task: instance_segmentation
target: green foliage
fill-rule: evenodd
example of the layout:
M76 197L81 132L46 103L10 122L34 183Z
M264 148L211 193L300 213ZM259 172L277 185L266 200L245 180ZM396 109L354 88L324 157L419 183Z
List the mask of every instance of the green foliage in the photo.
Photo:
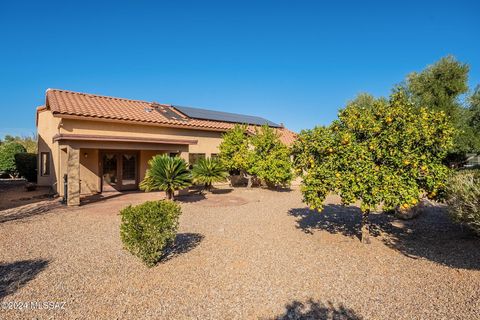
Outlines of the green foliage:
M449 206L449 211L450 215L454 221L465 224L472 228L476 233L480 235L480 170L468 170L458 172L449 179L447 186L447 202Z
M120 235L125 248L140 258L149 266L155 265L162 257L165 247L173 243L177 232L179 217L181 213L181 209L179 205L172 201L166 200L160 201L149 201L137 206L129 206L120 211L121 217Z
M228 171L239 171L248 172L250 169L252 152L251 152L250 143L246 125L240 125L236 124L234 128L228 131L223 135L223 139L219 147L220 152L219 157L221 163Z
M444 111L448 117L455 120L458 116L458 112L460 105L458 99L460 95L468 91L468 76L469 68L467 64L460 63L452 56L448 56L441 59L433 65L429 66L419 74L415 72L410 74L407 79L407 85L414 101L417 105L440 111Z
M341 196L343 203L350 204L357 200L361 200L361 208L365 213L375 209L382 205L385 211L399 206L406 208L417 203L418 199L422 193L427 193L432 198L441 198L444 194L445 183L449 170L442 164L442 160L452 145L452 137L454 130L447 120L444 112L414 107L403 90L393 93L388 101L381 99L372 101L371 104L359 107L354 101L338 113L340 118L327 127L317 127L312 130L302 131L293 147L295 169L303 178L302 191L305 202L313 208L322 209L324 199L329 192L336 192Z
M469 109L469 121L468 123L471 127L476 129L477 133L479 133L480 135L480 85L475 88L475 89L472 95L470 96L469 101L470 106Z
M10 142L16 142L24 146L26 150L26 152L31 153L37 153L37 136L34 134L30 136L22 136L24 137L18 136L5 135L4 140L5 143Z
M149 160L149 168L146 173L145 179L140 184L140 189L147 191L161 190L166 192L167 199L173 199L175 190L183 189L191 185L191 175L184 160L178 157L171 157L167 155L158 155Z
M293 176L292 171L292 165L290 157L290 149L280 141L279 134L273 129L266 125L256 130L256 134L251 139L251 143L253 147L253 151L250 171L263 181L269 186L288 185L291 181Z
M465 134L469 137L468 140L469 145L467 147L467 151L476 152L477 154L480 153L480 86L477 86L472 95L468 99L469 103L469 107L466 112L464 130L465 130Z
M14 155L15 159L15 165L20 176L26 179L30 182L36 182L37 178L37 154L29 153L18 153Z
M274 130L266 125L256 130L255 135L249 136L245 125L236 125L233 129L224 134L222 143L219 145L220 152L219 156L222 163L227 170L234 171L239 171L248 176L254 175L266 182L268 186L284 185L290 182L292 178L292 167L290 159L290 150L280 141L279 136ZM249 179L249 186L252 180Z
M458 61L452 56L448 56L441 59L433 65L428 67L420 73L413 73L408 76L406 86L411 97L416 106L423 107L438 111L443 111L453 126L457 129L454 142L454 147L448 158L449 163L453 164L463 160L466 152L474 152L478 150L479 138L475 133L474 127L469 124L470 120L469 110L463 106L460 100L461 96L468 91L468 80L469 66Z
M218 159L208 158L201 158L194 166L192 170L192 176L194 182L202 183L205 185L205 189L210 190L214 182L218 182L225 181L228 176L228 173L222 165Z
M16 142L12 141L7 142L0 145L0 172L6 173L12 176L18 175L18 172L15 161L15 155L19 153L25 153L26 151L24 147L20 144Z

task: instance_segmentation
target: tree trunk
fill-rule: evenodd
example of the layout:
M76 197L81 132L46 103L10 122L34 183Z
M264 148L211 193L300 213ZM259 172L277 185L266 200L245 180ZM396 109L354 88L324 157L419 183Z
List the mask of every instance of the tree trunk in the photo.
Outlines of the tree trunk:
M368 208L366 211L362 213L361 232L361 242L365 244L370 244L370 240L369 223L369 215L370 211Z
M209 192L213 191L212 190L212 184L206 183L205 184L203 190Z
M247 188L251 188L252 186L252 176L250 175L248 175L246 176L248 180L247 181Z
M170 190L166 190L166 199L168 200L172 200L173 198L173 192Z
M247 179L247 188L251 188L252 186L252 175L248 174L246 171L242 171L242 175Z

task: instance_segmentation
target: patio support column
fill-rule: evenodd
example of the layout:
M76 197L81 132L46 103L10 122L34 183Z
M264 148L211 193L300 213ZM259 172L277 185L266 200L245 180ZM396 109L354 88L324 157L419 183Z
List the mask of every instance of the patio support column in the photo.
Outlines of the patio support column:
M189 152L187 151L181 151L179 156L188 164L189 160ZM178 195L188 195L189 188L183 188L185 189L178 190Z
M76 206L80 205L80 149L68 145L67 152L67 173L68 183L67 206Z
M189 159L189 152L181 151L179 156L184 160L188 163Z

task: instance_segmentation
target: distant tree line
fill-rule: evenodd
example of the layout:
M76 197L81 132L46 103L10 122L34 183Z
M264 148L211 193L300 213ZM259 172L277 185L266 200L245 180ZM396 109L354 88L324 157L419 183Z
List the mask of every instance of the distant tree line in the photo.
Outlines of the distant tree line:
M3 140L0 140L0 176L14 178L22 177L30 181L36 181L37 171L37 139L36 135L20 137L21 136L16 136L6 135Z

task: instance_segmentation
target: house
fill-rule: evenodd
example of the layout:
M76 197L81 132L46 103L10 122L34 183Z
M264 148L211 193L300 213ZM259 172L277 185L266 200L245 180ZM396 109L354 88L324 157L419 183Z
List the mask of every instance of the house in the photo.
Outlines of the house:
M465 165L463 165L467 168L471 168L480 167L480 155L475 153L467 153L466 158Z
M219 151L222 134L238 123L247 124L249 132L253 134L258 126L266 124L276 129L285 144L291 144L295 138L295 134L282 126L262 118L258 117L150 102L53 89L48 89L46 93L45 105L37 108L38 149L39 157L38 184L52 187L59 195L64 196L64 177L66 177L67 205L79 205L81 196L115 190L136 190L147 169L149 159L158 154L168 154L172 156L179 156L191 163L202 157L214 157Z

